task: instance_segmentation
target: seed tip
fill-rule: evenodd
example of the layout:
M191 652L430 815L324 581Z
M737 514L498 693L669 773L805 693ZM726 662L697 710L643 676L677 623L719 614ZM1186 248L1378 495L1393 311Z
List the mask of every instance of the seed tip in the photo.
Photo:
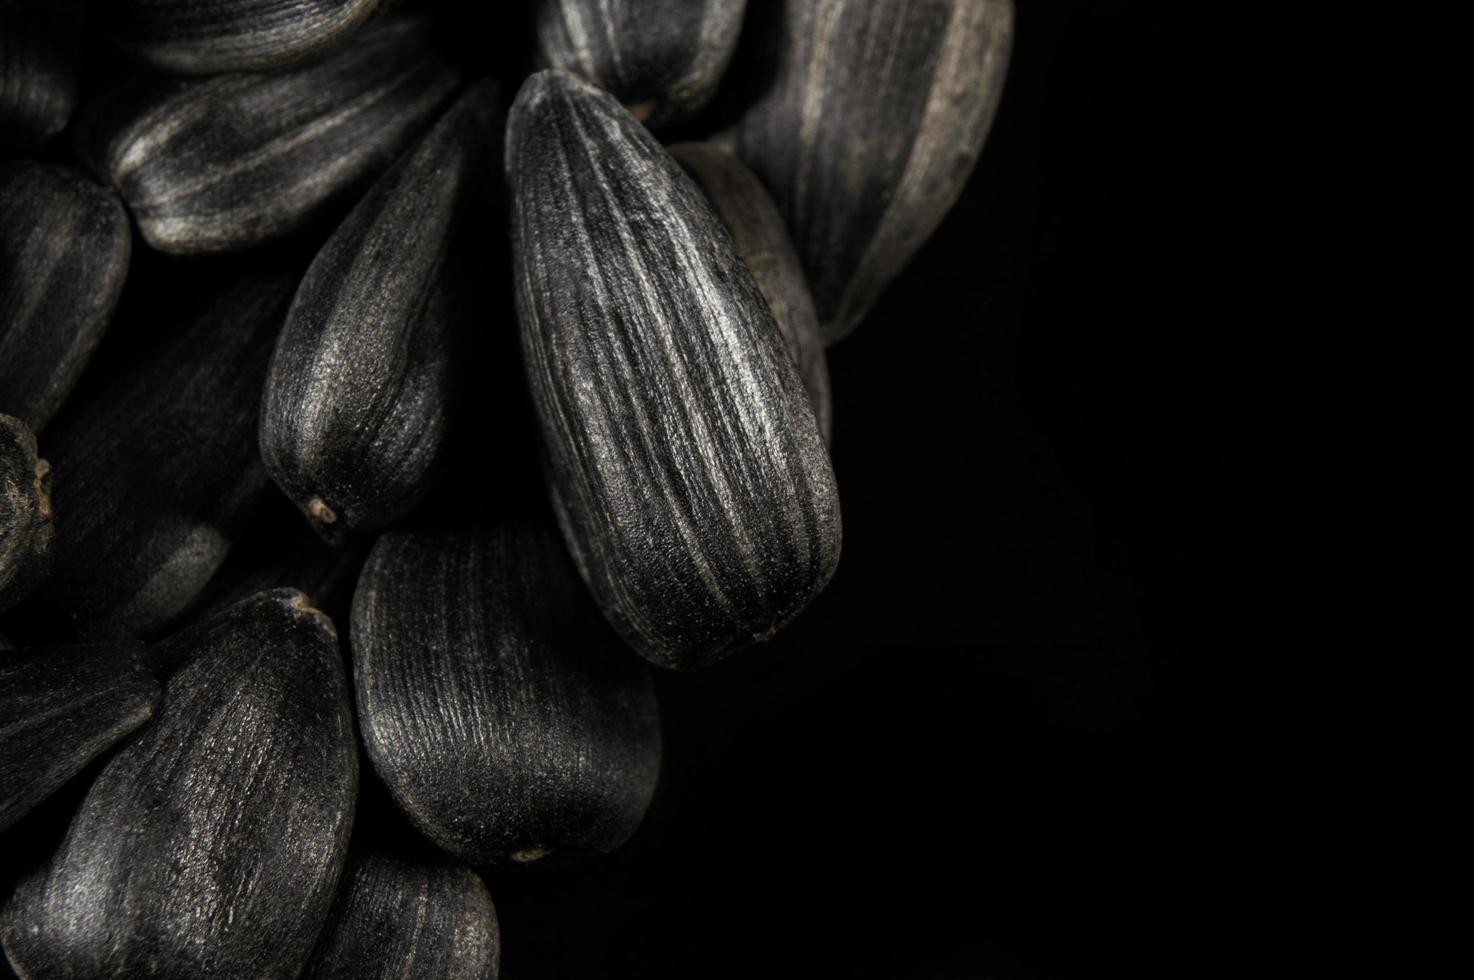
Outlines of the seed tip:
M332 524L336 522L337 518L336 512L320 497L315 496L306 503L306 509L312 518L324 524Z
M522 849L512 852L510 856L512 861L516 863L525 864L534 862L546 856L550 853L549 849L538 847L531 847Z

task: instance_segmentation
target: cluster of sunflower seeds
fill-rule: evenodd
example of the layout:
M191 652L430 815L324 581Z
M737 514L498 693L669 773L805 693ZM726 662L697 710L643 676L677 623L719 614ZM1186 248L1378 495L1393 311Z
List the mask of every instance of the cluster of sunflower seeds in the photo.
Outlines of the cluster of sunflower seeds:
M479 873L577 862L620 846L639 827L660 774L661 734L651 666L695 669L775 634L828 584L842 541L825 347L854 328L951 207L977 159L1000 93L1012 35L1012 0L524 0L530 73L479 70L447 42L443 9L394 0L0 0L0 631L0 833L84 771L91 780L57 849L28 866L0 912L0 942L20 976L496 976L501 953L496 913ZM364 778L378 779L406 822L436 848L404 854L353 833Z

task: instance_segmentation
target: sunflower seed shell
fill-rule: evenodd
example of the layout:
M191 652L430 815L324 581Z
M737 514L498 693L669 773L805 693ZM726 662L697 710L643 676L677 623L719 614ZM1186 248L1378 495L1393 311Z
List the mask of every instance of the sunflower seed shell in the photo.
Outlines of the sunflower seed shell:
M389 0L294 0L290 4L277 0L112 0L103 7L108 37L136 57L164 70L190 74L210 74L241 70L278 67L324 53L340 45L389 5Z
M499 170L491 152L500 148L501 122L496 82L478 83L450 109L426 137L379 180L320 251L299 288L276 347L263 399L260 443L263 458L275 481L327 540L338 540L351 530L373 529L406 514L426 495L439 475L459 374L454 370L468 330L483 324L470 322L489 305L478 300L488 277L475 251L493 217L486 199L487 175Z
M154 248L176 255L242 250L285 235L340 200L389 164L453 96L460 74L436 49L429 23L407 17L359 34L348 47L323 61L277 73L235 73L192 82L154 81L130 88L90 111L83 127L83 153L99 174L118 189L147 242Z
M769 307L800 372L826 443L831 440L832 424L828 368L816 313L804 274L780 213L756 176L733 155L711 144L687 143L670 146L669 151L695 181L732 237L739 256L750 270Z
M141 661L139 647L106 645L9 650L0 659L0 779L0 832L86 767L88 763L148 721L159 701L160 689Z
M435 977L444 980L497 980L499 966L500 941L496 913L486 886L474 873L462 867L407 860L376 852L360 852L351 857L337 904L304 977L308 980L391 980L411 976Z
M731 131L720 137L761 178L782 210L808 277L826 341L832 343L853 329L947 214L974 168L1000 98L1013 34L1013 0L783 0L764 7L749 32L763 49L737 55L744 80L761 82L762 93Z
M34 151L63 131L75 110L80 88L79 63L84 37L82 23L85 9L81 0L0 0L0 157Z
M28 161L0 169L0 410L23 418L34 431L41 432L77 382L111 318L126 278L131 251L131 228L117 195L67 168Z
M614 99L564 72L541 72L526 81L509 118L507 167L513 194L513 238L518 307L526 370L541 424L559 520L576 562L601 608L627 642L653 663L671 667L699 667L746 643L768 638L826 585L840 556L840 515L832 468L805 389L765 299L703 194L664 149Z
M352 646L361 732L374 768L409 819L439 847L476 866L531 863L547 857L608 852L632 835L651 799L660 763L659 720L649 668L624 652L585 594L549 520L518 520L468 531L391 531L380 537L360 577L352 617Z
M48 867L22 881L0 917L5 952L23 975L41 977L296 977L304 967L327 916L346 860L358 775L347 690L335 633L327 619L307 605L300 594L285 590L257 596L189 632L186 664L168 681L153 723L112 758L98 776Z

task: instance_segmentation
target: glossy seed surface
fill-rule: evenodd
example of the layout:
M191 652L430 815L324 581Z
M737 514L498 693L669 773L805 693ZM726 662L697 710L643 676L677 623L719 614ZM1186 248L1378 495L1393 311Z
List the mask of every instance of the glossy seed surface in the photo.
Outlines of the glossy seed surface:
M117 195L69 168L26 161L0 168L0 411L23 418L34 431L40 432L72 390L111 319L126 277L131 253L131 227Z
M355 33L390 4L388 0L200 0L109 0L102 10L106 35L129 53L160 68L173 72L211 74L238 70L277 67L320 54L349 41Z
M622 648L586 596L549 520L517 518L500 525L454 530L392 531L381 536L363 570L353 604L352 643L361 733L375 770L409 819L437 845L475 866L532 863L548 857L608 852L633 834L650 802L659 768L661 747L658 714L649 668Z
M378 181L321 250L299 288L276 347L263 399L260 451L275 481L325 539L338 540L351 530L374 529L404 515L424 497L440 474L457 388L467 375L457 361L471 330L485 330L487 270L479 259L493 219L489 179L498 172L502 125L497 84L490 80L477 84L450 109L434 128Z
M22 599L45 578L51 566L54 538L54 510L50 495L50 463L37 457L36 438L24 422L11 416L0 414L0 613Z
M507 170L513 194L515 280L525 364L541 425L560 522L580 570L602 609L627 642L650 661L669 667L700 667L745 644L768 638L825 586L838 562L841 537L839 503L829 458L802 380L761 292L703 194L665 150L614 99L564 72L541 72L525 82L509 118Z
M741 29L746 0L537 0L534 7L541 65L572 72L610 92L653 130L692 117L712 98L732 57Z
M853 328L939 224L960 193L977 160L1000 98L1013 35L1013 0L778 0L760 7L749 33L755 42L739 54L741 79L761 92L733 129L721 138L759 175L781 208L808 276L826 341L834 342Z
M0 0L0 158L33 151L57 136L65 128L76 107L80 89L79 63L84 41L83 0Z
M150 719L160 696L159 686L145 668L139 647L105 645L7 650L0 658L0 832L8 827L97 757Z
M168 641L171 659L183 665L168 681L153 723L106 763L47 868L22 881L0 916L4 949L23 975L39 977L295 977L302 971L327 916L345 863L357 784L357 759L345 678L333 626L294 592L284 590L260 595Z
M809 289L800 263L777 207L752 171L731 154L711 144L685 143L669 147L671 154L693 178L732 237L738 254L755 278L801 374L826 443L830 440L832 429L829 377L823 342Z
M443 980L495 980L499 971L500 937L495 909L485 884L469 869L446 863L430 864L371 851L352 855L334 910L304 977L308 980L392 980L413 976L434 977Z
M188 606L223 562L245 517L271 488L257 451L260 394L271 349L297 280L293 270L263 269L242 272L201 308L186 312L135 369L95 392L83 392L50 432L48 452L59 476L55 501L58 528L52 578L26 611L33 632L94 639L141 637L163 626Z
M124 90L88 114L82 143L93 167L120 192L146 241L154 248L179 255L242 250L284 235L352 192L389 164L453 96L460 75L435 46L431 26L421 19L407 18L388 22L354 38L353 43L325 60L276 73L239 72L190 82L153 80Z

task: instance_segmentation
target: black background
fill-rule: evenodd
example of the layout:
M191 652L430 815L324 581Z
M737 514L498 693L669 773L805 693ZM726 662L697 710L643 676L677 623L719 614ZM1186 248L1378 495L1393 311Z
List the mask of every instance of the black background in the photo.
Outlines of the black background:
M1364 149L1409 125L1388 84L1417 5L1393 21L1382 4L1287 2L1018 0L1017 36L1004 99L979 168L952 214L860 329L830 351L835 413L834 459L844 508L844 556L830 589L778 639L699 675L660 675L666 751L661 787L644 827L622 851L580 870L486 876L501 915L508 978L830 976L876 978L1199 976L1254 962L1293 927L1301 774L1275 711L1291 647L1280 625L1284 593L1299 572L1287 557L1286 480L1297 453L1285 399L1307 380L1296 354L1368 299L1347 284L1369 271L1356 243L1373 207ZM11 849L58 831L85 778L6 836ZM365 803L389 807L370 781Z

